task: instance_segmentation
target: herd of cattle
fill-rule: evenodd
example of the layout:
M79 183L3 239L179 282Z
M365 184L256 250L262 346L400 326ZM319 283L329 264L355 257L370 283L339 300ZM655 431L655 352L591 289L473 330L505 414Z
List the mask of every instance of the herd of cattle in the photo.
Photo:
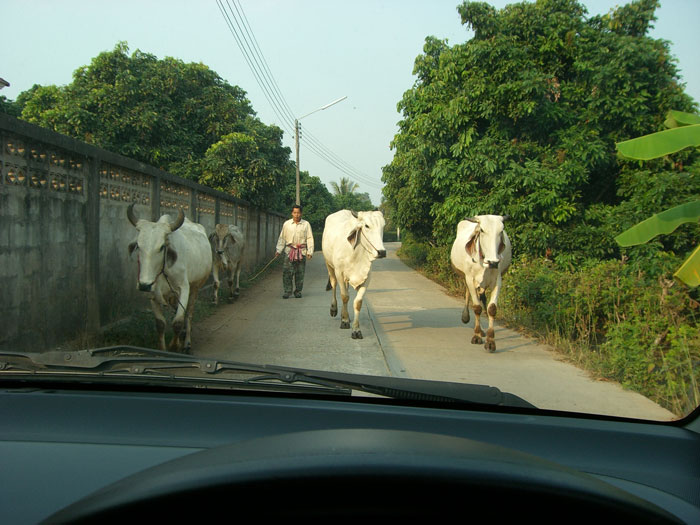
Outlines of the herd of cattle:
M188 352L191 347L191 324L195 301L200 290L212 275L214 282L214 302L218 303L219 272L226 274L230 300L238 296L245 241L243 234L236 226L218 224L209 236L204 227L187 219L181 209L176 219L164 214L156 223L136 216L133 203L127 210L127 217L138 233L136 240L129 245L129 253L137 252L138 275L137 286L140 291L149 293L157 329L160 349L165 350L165 318L161 307L169 305L176 310L172 323L173 337L167 350ZM485 347L488 352L495 352L494 321L497 311L497 302L503 275L511 264L511 245L504 228L505 215L481 215L459 222L451 253L451 262L455 271L465 279L467 289L462 317L464 324L470 321L470 303L476 316L472 344L483 344L480 316L485 307L489 319ZM342 307L340 328L349 329L349 284L357 291L353 304L354 314L351 338L362 339L359 321L363 298L368 286L372 261L387 256L383 242L384 218L380 211L353 212L349 210L341 210L326 217L322 240L323 252L328 274L327 290L333 290L330 315L337 316L336 286L340 287ZM486 300L486 290L491 290L490 298Z

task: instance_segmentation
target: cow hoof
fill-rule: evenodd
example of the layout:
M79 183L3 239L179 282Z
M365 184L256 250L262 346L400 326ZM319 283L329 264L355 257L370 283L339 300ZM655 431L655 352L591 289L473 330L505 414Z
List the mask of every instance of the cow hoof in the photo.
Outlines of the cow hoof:
M349 321L341 321L340 328L343 329L350 329L350 325Z
M234 295L232 296L237 298L240 294L240 290L238 289L236 289L233 294Z
M464 324L467 324L470 320L470 314L468 309L466 308L462 311L461 320Z
M330 313L331 317L336 317L338 312L338 310L337 306L335 307L332 306L330 309Z
M474 335L471 341L472 344L481 344L483 343L483 339L479 336Z
M487 340L487 341L484 347L486 351L491 353L495 352L496 348L495 342Z
M359 331L353 331L351 335L352 339L363 339L363 337L361 331L357 330Z

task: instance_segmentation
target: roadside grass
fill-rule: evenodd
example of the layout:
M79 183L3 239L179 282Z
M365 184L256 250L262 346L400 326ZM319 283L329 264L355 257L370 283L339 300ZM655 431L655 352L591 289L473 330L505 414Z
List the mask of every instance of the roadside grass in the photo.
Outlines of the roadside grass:
M571 362L591 373L597 379L617 381L625 388L638 392L682 418L700 404L700 330L697 324L700 303L694 298L692 292L662 275L654 278L638 270L633 271L621 261L590 261L575 269L557 267L553 262L543 259L516 259L506 275L499 301L499 320L509 327L548 345ZM447 250L410 240L402 244L398 254L403 262L444 287L451 296L464 298L466 286L451 267Z

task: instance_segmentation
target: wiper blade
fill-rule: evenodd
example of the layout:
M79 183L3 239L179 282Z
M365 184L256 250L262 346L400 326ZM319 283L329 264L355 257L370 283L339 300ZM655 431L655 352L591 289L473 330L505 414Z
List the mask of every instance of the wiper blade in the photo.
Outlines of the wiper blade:
M303 376L318 378L361 391L398 399L433 402L459 402L473 404L528 408L538 408L515 394L503 392L496 387L484 385L413 379L382 376L372 376L320 371L304 371Z
M0 351L0 375L2 371L14 373L32 373L38 375L69 372L90 377L97 375L104 377L132 376L137 375L175 378L182 380L203 381L212 384L214 379L231 384L247 385L264 384L304 384L317 386L334 393L350 395L350 389L319 378L306 377L288 370L269 365L259 365L199 357L139 347L124 345L77 351L53 351L38 353ZM243 378L220 377L227 372L236 372L250 374L261 374ZM180 374L173 376L174 372L189 369L206 374L189 376ZM9 357L12 361L3 361Z
M397 399L434 402L459 402L472 404L530 408L537 408L517 395L503 392L492 386L424 380L309 370L273 365L259 365L199 357L132 346L115 346L96 349L75 351L55 351L39 353L0 352L0 357L19 357L50 370L90 371L104 375L131 374L154 374L191 368L216 377L230 371L260 374L234 380L247 385L276 383L289 384L308 384L346 393L354 390ZM0 370L7 370L7 364L0 362Z

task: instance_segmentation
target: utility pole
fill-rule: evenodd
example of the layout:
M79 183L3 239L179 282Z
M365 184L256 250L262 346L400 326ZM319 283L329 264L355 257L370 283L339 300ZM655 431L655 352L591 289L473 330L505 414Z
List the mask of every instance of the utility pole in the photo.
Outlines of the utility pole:
M299 120L295 118L295 138L296 160L296 204L300 206L300 183L299 152Z

